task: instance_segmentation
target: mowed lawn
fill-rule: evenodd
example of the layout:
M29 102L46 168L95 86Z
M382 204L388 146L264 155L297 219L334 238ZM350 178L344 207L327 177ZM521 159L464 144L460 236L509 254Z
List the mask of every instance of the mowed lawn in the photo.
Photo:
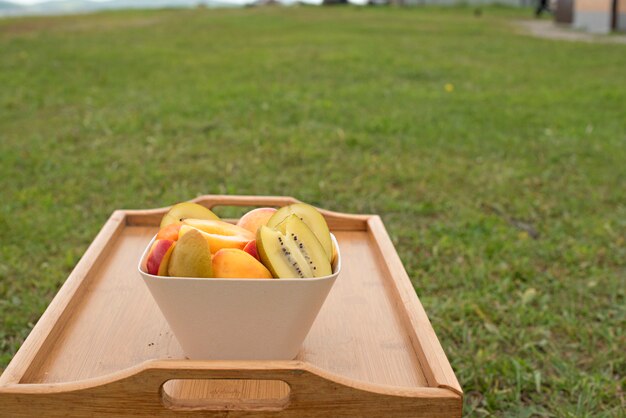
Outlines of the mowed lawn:
M381 215L464 390L466 416L624 417L626 368L626 46L540 40L520 34L510 22L531 15L530 11L488 8L477 18L472 8L293 8L113 12L88 16L0 19L0 370L5 367L111 212L116 209L160 207L208 193L290 195L330 210Z

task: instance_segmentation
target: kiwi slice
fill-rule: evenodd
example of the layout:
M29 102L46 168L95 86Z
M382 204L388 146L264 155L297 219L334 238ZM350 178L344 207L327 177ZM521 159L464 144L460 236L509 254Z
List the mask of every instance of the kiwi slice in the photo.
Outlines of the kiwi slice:
M309 267L312 271L313 277L323 277L332 274L331 266L327 256L319 241L308 226L296 215L291 215L283 222L285 227L285 236L287 240L293 242L298 250L302 255Z
M257 238L256 242L258 253L263 263L270 271L275 278L298 278L313 277L313 273L306 260L293 241L288 239L281 232L265 226L261 226L257 232Z
M268 227L275 228L289 216L295 214L306 224L317 238L323 249L329 261L332 259L332 243L328 226L322 214L313 206L303 203L297 203L280 208L269 220L267 224Z
M279 223L275 226L272 228L274 229L281 232L284 236L286 233L287 220L296 215L291 214L286 217Z

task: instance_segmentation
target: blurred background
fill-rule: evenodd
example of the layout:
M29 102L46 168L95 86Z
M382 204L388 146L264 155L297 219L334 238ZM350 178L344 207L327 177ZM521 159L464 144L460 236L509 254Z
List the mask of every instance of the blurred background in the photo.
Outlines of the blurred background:
M313 5L332 4L378 5L387 4L424 5L428 4L437 5L452 5L459 4L459 0L1 0L0 5L0 15L49 14L59 14L74 13L113 9L181 8L204 7L239 7L249 5L280 4L284 5L303 4ZM533 0L501 0L497 3L512 6L530 6ZM471 0L465 4L493 4L491 0Z
M208 193L289 195L330 210L381 215L465 392L465 416L623 417L626 377L626 46L621 30L626 12L625 1L487 2L416 1L371 6L290 4L286 6L234 1L40 1L1 1L0 32L0 370L6 366L105 221L114 209L162 207Z

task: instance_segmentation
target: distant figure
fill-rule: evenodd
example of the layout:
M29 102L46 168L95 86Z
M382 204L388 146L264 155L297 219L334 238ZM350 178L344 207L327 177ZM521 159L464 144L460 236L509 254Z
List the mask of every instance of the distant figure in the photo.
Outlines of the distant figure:
M535 13L536 17L540 17L541 15L544 11L549 12L550 12L550 10L548 4L548 0L537 0L537 7Z

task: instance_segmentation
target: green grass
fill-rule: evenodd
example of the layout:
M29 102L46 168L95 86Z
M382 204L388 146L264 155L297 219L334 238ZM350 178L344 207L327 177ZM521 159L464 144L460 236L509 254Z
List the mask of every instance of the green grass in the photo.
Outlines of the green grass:
M520 35L509 23L531 12L488 7L478 19L471 8L260 8L235 10L120 12L83 16L0 20L0 367L6 365L110 213L117 208L159 207L207 193L292 195L330 210L381 214L464 390L466 416L625 416L626 353L626 46L548 41Z

